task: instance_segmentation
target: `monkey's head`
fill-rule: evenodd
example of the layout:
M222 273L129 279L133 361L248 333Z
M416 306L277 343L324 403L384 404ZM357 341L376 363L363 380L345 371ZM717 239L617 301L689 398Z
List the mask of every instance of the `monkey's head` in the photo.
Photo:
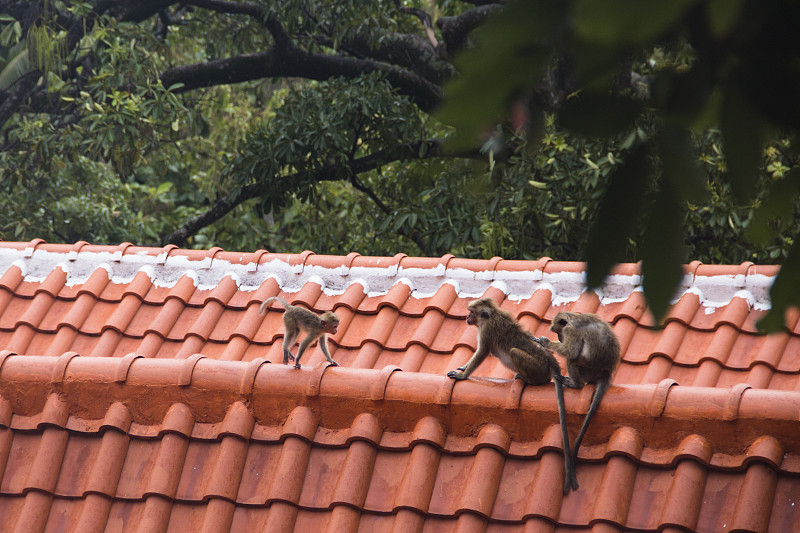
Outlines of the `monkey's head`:
M320 315L320 319L323 332L331 335L336 334L338 327L339 323L339 319L337 315L330 311L328 311Z
M466 320L467 324L472 325L478 325L485 320L489 318L498 311L497 304L490 298L483 298L472 301L468 306L469 313Z
M555 332L558 338L559 342L563 342L563 330L573 319L577 314L572 312L559 312L554 318L551 324L550 329L551 331Z

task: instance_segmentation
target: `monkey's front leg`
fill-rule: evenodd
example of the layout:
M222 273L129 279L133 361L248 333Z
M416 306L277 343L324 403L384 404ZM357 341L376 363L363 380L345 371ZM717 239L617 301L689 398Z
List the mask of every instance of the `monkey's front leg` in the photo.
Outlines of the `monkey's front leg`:
M454 370L448 372L447 376L458 381L461 380L467 379L472 372L477 368L488 355L489 351L487 347L482 346L479 341L479 345L476 351L467 364Z
M324 334L319 337L319 345L324 355L329 363L333 366L340 366L331 356L328 350L327 343L327 335Z

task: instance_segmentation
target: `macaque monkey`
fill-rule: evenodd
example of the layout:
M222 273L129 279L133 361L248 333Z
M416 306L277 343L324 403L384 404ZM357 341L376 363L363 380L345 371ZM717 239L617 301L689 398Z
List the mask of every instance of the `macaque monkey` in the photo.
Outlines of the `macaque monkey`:
M315 339L319 338L319 346L327 360L334 366L338 366L329 353L327 345L327 334L336 334L339 322L337 315L330 311L318 315L308 309L290 304L280 297L269 297L259 306L259 315L265 314L270 303L277 300L286 310L282 318L285 330L282 346L283 350L283 363L287 365L290 360L295 361L294 367L300 369L300 358L308 347ZM300 344L296 357L291 354L290 349L294 344L301 330L306 331L306 336Z
M491 298L482 298L471 302L468 306L469 313L466 320L469 325L476 325L478 329L478 343L476 351L466 365L449 372L448 377L458 380L466 379L490 354L499 359L504 366L516 372L515 379L518 378L531 385L543 385L553 379L556 393L564 446L565 468L565 487L568 486L567 479L575 478L571 458L566 421L566 414L563 396L561 368L552 354L514 320L509 313L499 308Z
M559 341L552 341L546 337L535 338L536 341L566 358L566 362L568 377L558 376L565 386L571 388L581 388L587 383L595 384L595 389L589 409L575 442L570 460L572 464L564 466L570 473L570 477L565 477L564 494L568 492L570 482L574 490L578 488L577 478L574 473L574 465L577 460L577 453L588 426L597 409L602 398L610 384L612 375L620 360L620 344L610 325L595 315L588 313L561 312L556 315L551 324L550 330L556 333Z

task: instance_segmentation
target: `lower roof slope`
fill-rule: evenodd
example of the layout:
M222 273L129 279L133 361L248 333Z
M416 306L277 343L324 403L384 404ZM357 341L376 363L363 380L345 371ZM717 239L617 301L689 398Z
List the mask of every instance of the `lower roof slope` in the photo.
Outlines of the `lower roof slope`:
M755 323L769 307L768 291L777 267L688 265L681 293L661 328L656 328L641 299L638 265L622 265L601 291L584 291L581 263L430 258L295 255L130 247L32 243L0 243L0 512L9 531L507 531L629 530L644 531L790 531L800 519L800 362L798 314L787 317L787 331L770 337L757 334ZM537 335L548 335L549 320L560 310L595 312L611 323L622 344L623 360L582 446L577 469L581 489L563 498L561 440L553 386L526 387L499 364L486 362L473 379L455 384L445 372L463 364L475 350L475 331L464 323L468 301L490 295ZM330 344L339 367L328 367L316 347L305 357L300 371L280 364L282 332L280 306L259 317L258 304L273 295L318 311L334 310L342 321ZM564 391L573 439L591 398L592 388Z

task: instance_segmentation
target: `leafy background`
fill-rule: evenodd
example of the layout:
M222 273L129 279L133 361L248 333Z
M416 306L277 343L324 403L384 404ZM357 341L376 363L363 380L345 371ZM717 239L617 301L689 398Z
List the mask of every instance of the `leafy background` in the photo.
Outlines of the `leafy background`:
M242 250L313 251L332 254L427 255L588 260L590 284L597 285L616 261L642 261L646 296L656 314L664 312L686 262L783 264L772 293L773 309L761 326L779 328L786 308L800 301L796 132L800 124L800 37L794 26L800 6L790 0L601 0L486 2L417 0L372 2L307 0L280 2L211 0L133 3L120 0L73 2L0 0L0 203L5 214L0 224L0 239L117 242Z

